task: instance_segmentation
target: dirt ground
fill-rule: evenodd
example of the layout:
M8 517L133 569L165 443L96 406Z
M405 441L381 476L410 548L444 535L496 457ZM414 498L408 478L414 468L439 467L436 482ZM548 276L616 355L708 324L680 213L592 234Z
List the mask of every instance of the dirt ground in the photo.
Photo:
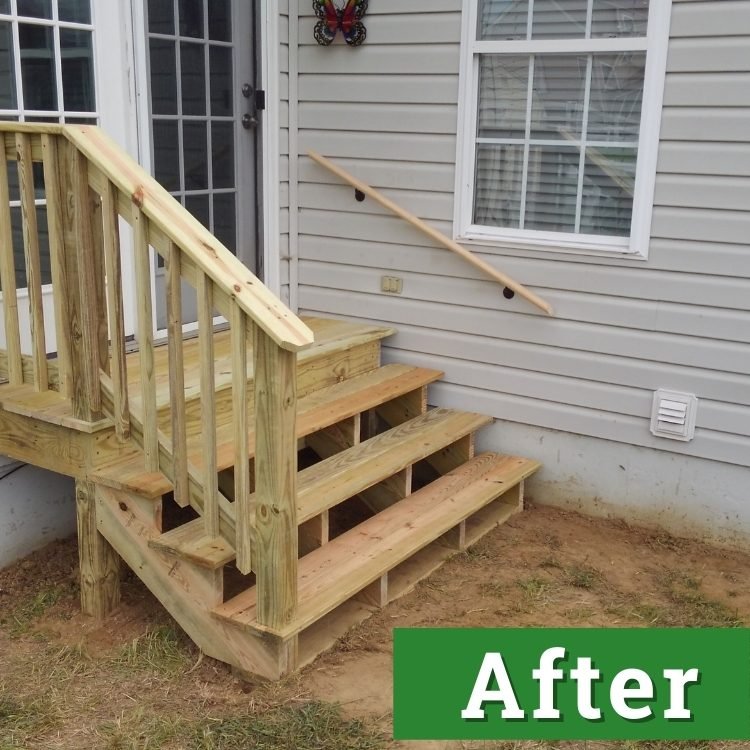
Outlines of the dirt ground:
M494 531L468 551L455 557L408 595L379 612L305 670L277 684L250 685L237 680L226 666L202 657L135 577L128 574L123 583L123 601L117 612L101 626L82 616L78 609L76 540L57 543L0 572L0 748L147 750L155 749L374 750L409 747L418 750L570 747L658 750L750 747L750 743L396 743L389 740L391 709L391 629L406 626L743 626L750 622L750 556L657 533L532 505L525 512Z

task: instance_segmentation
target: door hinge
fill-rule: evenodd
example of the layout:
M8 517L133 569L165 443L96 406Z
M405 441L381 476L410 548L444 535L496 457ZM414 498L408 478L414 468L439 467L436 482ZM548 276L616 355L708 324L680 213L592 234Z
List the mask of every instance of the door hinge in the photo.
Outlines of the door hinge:
M265 91L261 89L257 89L255 92L255 105L256 111L260 111L265 110L266 106L266 95Z

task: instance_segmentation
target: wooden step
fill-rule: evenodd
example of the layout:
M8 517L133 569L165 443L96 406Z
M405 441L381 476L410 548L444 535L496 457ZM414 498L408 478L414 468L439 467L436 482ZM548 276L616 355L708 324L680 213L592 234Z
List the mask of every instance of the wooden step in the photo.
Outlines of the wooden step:
M298 400L297 435L301 438L429 384L442 376L442 372L393 363L314 392ZM146 497L155 498L172 491L172 484L160 473L144 473L142 454L137 453L96 470L91 480L119 490L131 491ZM233 425L227 420L218 426L217 466L220 471L232 467L234 460ZM200 433L189 444L189 462L198 469L202 468L205 457ZM248 457L254 456L254 434L250 433Z
M298 476L297 523L301 524L356 495L490 423L492 419L482 415L443 409L435 409L301 471ZM206 568L215 569L234 560L234 550L225 540L206 538L202 519L196 519L161 536L152 546Z
M373 583L385 573L403 563L419 551L517 485L540 467L537 461L488 453L475 458L443 477L305 556L299 561L298 604L296 618L281 630L272 630L259 625L256 619L256 588L252 588L216 608L213 615L241 628L270 632L281 638L287 638L299 633Z

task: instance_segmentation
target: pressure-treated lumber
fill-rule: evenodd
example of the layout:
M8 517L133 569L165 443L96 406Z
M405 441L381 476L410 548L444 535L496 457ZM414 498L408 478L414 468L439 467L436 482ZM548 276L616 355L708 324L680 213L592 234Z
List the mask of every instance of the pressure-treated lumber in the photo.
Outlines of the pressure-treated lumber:
M5 374L12 385L24 383L17 296L17 290L13 252L13 243L7 163L6 156L3 152L0 156L0 249L5 248L4 252L0 250L0 286L2 292L7 354Z
M400 217L435 241L461 257L472 265L504 286L510 288L522 297L549 315L553 315L553 309L547 302L521 284L505 274L499 271L459 244L400 206L366 183L358 179L328 159L310 149L308 156L316 162L330 171L337 176Z
M540 467L537 462L517 457L483 454L425 488L369 519L301 559L299 573L299 602L296 618L283 629L269 628L257 621L256 588L250 589L215 609L215 616L241 627L271 632L280 637L289 637L301 631L378 579L382 575L407 560L416 552L518 484Z
M198 518L161 535L153 539L149 543L152 548L161 550L176 557L184 559L199 566L211 569L218 569L231 562L235 557L235 551L227 542L219 537L210 537L206 535L203 520Z
M119 567L119 557L107 541L98 531L96 515L95 488L93 484L83 481L76 481L76 505L81 592L81 608L84 613L99 620L104 619L119 603L120 596Z

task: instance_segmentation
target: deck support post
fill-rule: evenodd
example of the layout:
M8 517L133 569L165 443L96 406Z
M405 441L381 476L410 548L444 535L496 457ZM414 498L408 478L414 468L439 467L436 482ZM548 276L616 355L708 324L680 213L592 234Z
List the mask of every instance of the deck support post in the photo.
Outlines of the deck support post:
M256 429L256 503L255 516L257 553L254 558L258 594L257 615L259 624L279 629L291 622L296 614L297 596L298 538L296 504L297 454L296 419L296 353L279 348L257 325L254 329L254 374ZM238 524L237 536L244 532Z
M100 621L108 616L120 602L119 557L106 539L102 536L97 527L95 489L92 483L80 480L76 484L76 503L80 574L81 606L83 613Z

